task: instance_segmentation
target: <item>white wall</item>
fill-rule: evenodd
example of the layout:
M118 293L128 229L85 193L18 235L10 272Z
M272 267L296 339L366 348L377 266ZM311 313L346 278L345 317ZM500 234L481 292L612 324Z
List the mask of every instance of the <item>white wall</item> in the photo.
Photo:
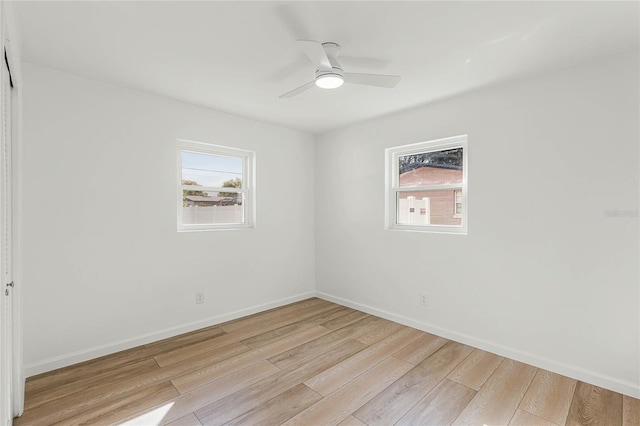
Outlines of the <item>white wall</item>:
M314 139L310 135L229 115L27 64L23 65L25 99L24 104L24 310L25 362L28 375L299 299L314 293ZM180 233L176 232L176 142L178 138L219 144L257 151L257 226L254 230ZM205 291L205 304L195 305L195 291Z
M640 329L639 281L639 111L638 56L636 52L594 64L497 86L325 134L318 139L316 150L316 286L321 296L577 378L640 397L639 344ZM384 148L462 134L469 134L469 232L468 236L384 231ZM633 210L637 216L607 217L606 210ZM430 307L418 304L421 290L429 293Z

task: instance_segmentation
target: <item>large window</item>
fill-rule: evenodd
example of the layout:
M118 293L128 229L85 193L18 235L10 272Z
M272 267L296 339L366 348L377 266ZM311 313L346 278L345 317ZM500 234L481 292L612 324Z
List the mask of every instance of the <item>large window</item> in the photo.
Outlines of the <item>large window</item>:
M467 234L467 137L466 135L390 148L386 149L387 178L386 201L387 208L386 221L387 229L454 233Z
M227 147L181 140L179 144L178 157L178 231L252 228L255 225L255 184L254 179L255 157L254 152Z

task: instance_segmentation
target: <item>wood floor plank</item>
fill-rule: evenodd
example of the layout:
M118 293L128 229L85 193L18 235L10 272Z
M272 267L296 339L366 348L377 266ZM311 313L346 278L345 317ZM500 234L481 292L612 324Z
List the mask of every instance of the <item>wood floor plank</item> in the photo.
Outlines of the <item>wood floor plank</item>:
M407 345L421 337L422 332L412 328L404 327L395 333L376 343L333 367L326 370L306 381L305 384L320 394L324 396L328 395L393 354L397 349Z
M451 424L458 416L475 395L476 391L451 380L445 378L430 392L402 417L396 425L429 425L438 426Z
M243 370L238 371L193 390L176 398L175 403L165 421L171 420L184 413L193 412L225 397L241 390L281 371L272 364L267 361L261 361Z
M200 358L192 358L189 363L181 363L142 374L125 378L116 382L99 384L83 391L74 393L63 398L52 400L24 413L19 419L23 422L40 421L44 424L51 424L69 417L79 412L83 412L116 401L141 390L170 380L175 377L186 374L222 360L232 358L250 349L239 343L219 348Z
M171 404L171 408L165 414L161 422L156 422L156 424L168 424L184 416L249 386L280 371L282 371L267 361L263 360L254 364L243 370L237 371L186 393L179 395L165 403ZM138 412L134 417L144 417L148 412ZM153 411L167 404L161 404L161 406L153 407L146 411ZM129 421L132 419L124 419Z
M67 383L93 377L98 374L112 370L153 356L171 350L186 346L222 335L227 333L216 327L211 327L195 331L134 348L80 363L28 378L24 390L31 395L44 391L47 392Z
M94 375L66 383L34 394L30 394L30 398L25 400L25 410L31 410L43 404L76 392L80 392L99 384L114 383L131 376L139 375L158 370L160 368L152 358L146 358L139 361L128 363L106 371L101 371Z
M593 385L578 381L575 390L574 395L567 418L566 425L618 425L622 424L622 404L623 400L622 395Z
M272 316L266 317L258 317L246 319L241 319L227 325L219 326L228 333L233 334L243 335L247 338L266 331L271 330L291 324L301 320L335 308L340 305L322 300L308 306L300 305L289 311L274 311Z
M226 424L228 426L236 426L245 425L249 426L258 425L280 425L323 398L320 395L303 384L299 384L258 407L240 416Z
M277 373L227 397L196 411L196 415L204 425L220 425L224 424L296 386L300 383L362 350L366 346L359 342L350 339L323 351L317 352L314 358L301 365L293 365L279 373Z
M154 360L162 367L166 367L179 362L185 362L190 358L199 356L226 345L239 343L242 339L235 335L229 334L225 334L220 336L188 346L165 352L154 356Z
M448 378L474 390L478 391L486 381L497 368L504 358L499 356L479 349L475 349L468 358L463 361L460 365L449 374Z
M448 342L448 340L444 338L427 333L418 340L404 348L400 349L394 356L405 361L415 365L418 364L438 350Z
M184 393L234 372L241 370L255 363L266 359L274 355L321 337L331 332L320 325L313 327L291 335L265 346L254 349L233 358L209 365L173 379L172 382L177 389L182 393Z
M482 387L453 424L458 425L478 424L497 425L508 424L525 394L536 372L536 368L510 359L505 359Z
M354 416L368 425L386 425L393 424L399 420L420 400L426 395L460 363L472 352L473 348L462 344L450 341L437 351L417 365L394 383L389 386L367 404L354 413Z
M192 413L188 414L188 415L174 421L170 423L166 424L166 426L202 426L202 425L196 416Z
M314 357L317 351L357 337L373 329L385 320L372 316L368 317L321 337L271 357L268 360L280 368L284 369L289 366L305 360L305 359Z
M87 424L88 425L97 425L95 424L107 425L132 414L139 411L140 408L151 407L168 400L178 395L177 390L169 383L165 382L155 386L145 389L121 399L78 414L55 423L56 426L66 426Z
M265 332L247 339L241 340L241 343L251 348L255 348L266 345L280 339L285 336L311 327L314 325L318 325L329 320L336 319L353 311L352 309L341 307L336 307L332 309L294 323Z
M240 336L244 339L255 336L262 333L274 330L278 328L304 321L312 317L341 308L340 306L332 303L323 301L323 303L312 306L301 311L293 312L287 315L277 316L268 320L263 320L255 323L232 329L229 333ZM319 318L316 323L326 322L326 319Z
M241 329L246 329L255 326L261 326L261 324L276 323L284 319L295 318L300 314L305 314L309 312L318 312L324 309L330 309L339 305L316 298L312 298L304 301L286 306L276 310L276 309L250 316L241 318L218 326L229 333Z
M109 426L156 426L160 424L172 407L170 402L164 402L150 409L142 411L130 416L121 418L110 424ZM185 416L185 421L189 421L189 417ZM195 424L198 425L199 421ZM193 415L194 419L195 415Z
M635 426L640 425L640 399L633 398L623 394L623 418L622 422L623 426Z
M296 312L280 317L275 316L268 321L253 323L243 327L237 328L233 328L228 334L211 339L203 342L160 354L154 358L159 365L163 367L179 362L185 361L193 357L206 353L215 348L232 343L240 342L244 340L305 319L326 311L333 309L336 305L328 303L316 305L303 312Z
M539 369L536 374L519 407L521 409L536 416L558 425L563 425L566 420L576 386L576 380L550 372L546 370Z
M129 418L123 418L123 420L132 421L136 418L143 419L150 413L160 410L168 404L170 404L170 409L164 413L161 421L147 422L147 423L163 424L167 424L177 420L184 416L210 404L276 373L281 371L272 364L266 361L262 361L248 367L248 368L233 373L184 394L179 395L164 403L136 413Z
M303 426L310 425L335 425L346 419L355 411L374 397L384 389L414 367L413 365L393 357L388 357L375 366L291 419L283 424L288 426L299 425Z
M360 311L354 311L354 312L338 318L328 321L324 323L319 324L326 328L334 331L347 326L370 316L370 315Z
M161 421L155 423L164 425L176 421L190 413L221 399L276 373L281 371L279 368L267 361L264 360L251 365L243 370L237 371L221 378L194 389L192 391L179 395L167 402L171 404L171 408L164 415ZM147 410L152 411L162 408L165 404ZM137 416L143 416L146 412L139 412ZM122 419L129 421L132 419Z
M343 421L338 424L338 426L367 426L358 419L352 415L348 417Z
M267 319L281 314L285 314L304 306L312 306L316 304L326 302L322 299L313 297L274 308L264 310L220 323L215 326L220 327L226 327L232 324L247 321L259 321L263 319Z
M517 409L514 415L509 424L511 426L560 426L548 421L528 412L521 409Z
M372 345L379 341L400 330L407 327L397 323L390 321L386 320L378 324L375 328L363 334L355 339L367 345Z
M190 332L177 336L164 339L158 341L143 345L143 347L155 355L167 351L190 345L226 334L226 332L217 326L213 326Z

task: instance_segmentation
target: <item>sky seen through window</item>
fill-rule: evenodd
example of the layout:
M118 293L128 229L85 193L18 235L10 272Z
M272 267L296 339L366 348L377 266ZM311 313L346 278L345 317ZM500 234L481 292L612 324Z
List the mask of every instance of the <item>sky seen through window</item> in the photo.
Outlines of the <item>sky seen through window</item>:
M189 180L197 182L200 186L215 187L222 187L224 182L238 178L242 180L242 159L234 157L229 157L182 151L181 155L182 163L182 180Z

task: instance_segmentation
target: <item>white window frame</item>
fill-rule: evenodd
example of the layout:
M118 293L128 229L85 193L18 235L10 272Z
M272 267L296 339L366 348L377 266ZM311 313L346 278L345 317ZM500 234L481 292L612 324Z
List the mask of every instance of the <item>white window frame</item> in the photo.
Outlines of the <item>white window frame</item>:
M255 227L255 185L255 161L255 152L247 150L207 143L179 139L177 153L177 227L179 232L198 231L251 229ZM209 155L238 158L242 159L242 188L201 186L196 188L201 191L224 192L233 192L242 194L244 213L244 223L198 224L183 224L183 190L194 190L194 185L182 185L182 155L184 151Z
M467 235L468 209L468 190L467 186L468 176L468 138L466 134L452 137L387 148L385 152L385 160L386 164L385 173L386 186L385 191L385 204L386 208L385 221L385 228L389 230L396 230ZM462 190L462 206L461 225L434 225L398 224L398 195L402 192L408 192L438 190L458 190ZM463 175L461 183L451 184L406 187L400 188L399 183L399 158L403 156L452 149L463 148Z

